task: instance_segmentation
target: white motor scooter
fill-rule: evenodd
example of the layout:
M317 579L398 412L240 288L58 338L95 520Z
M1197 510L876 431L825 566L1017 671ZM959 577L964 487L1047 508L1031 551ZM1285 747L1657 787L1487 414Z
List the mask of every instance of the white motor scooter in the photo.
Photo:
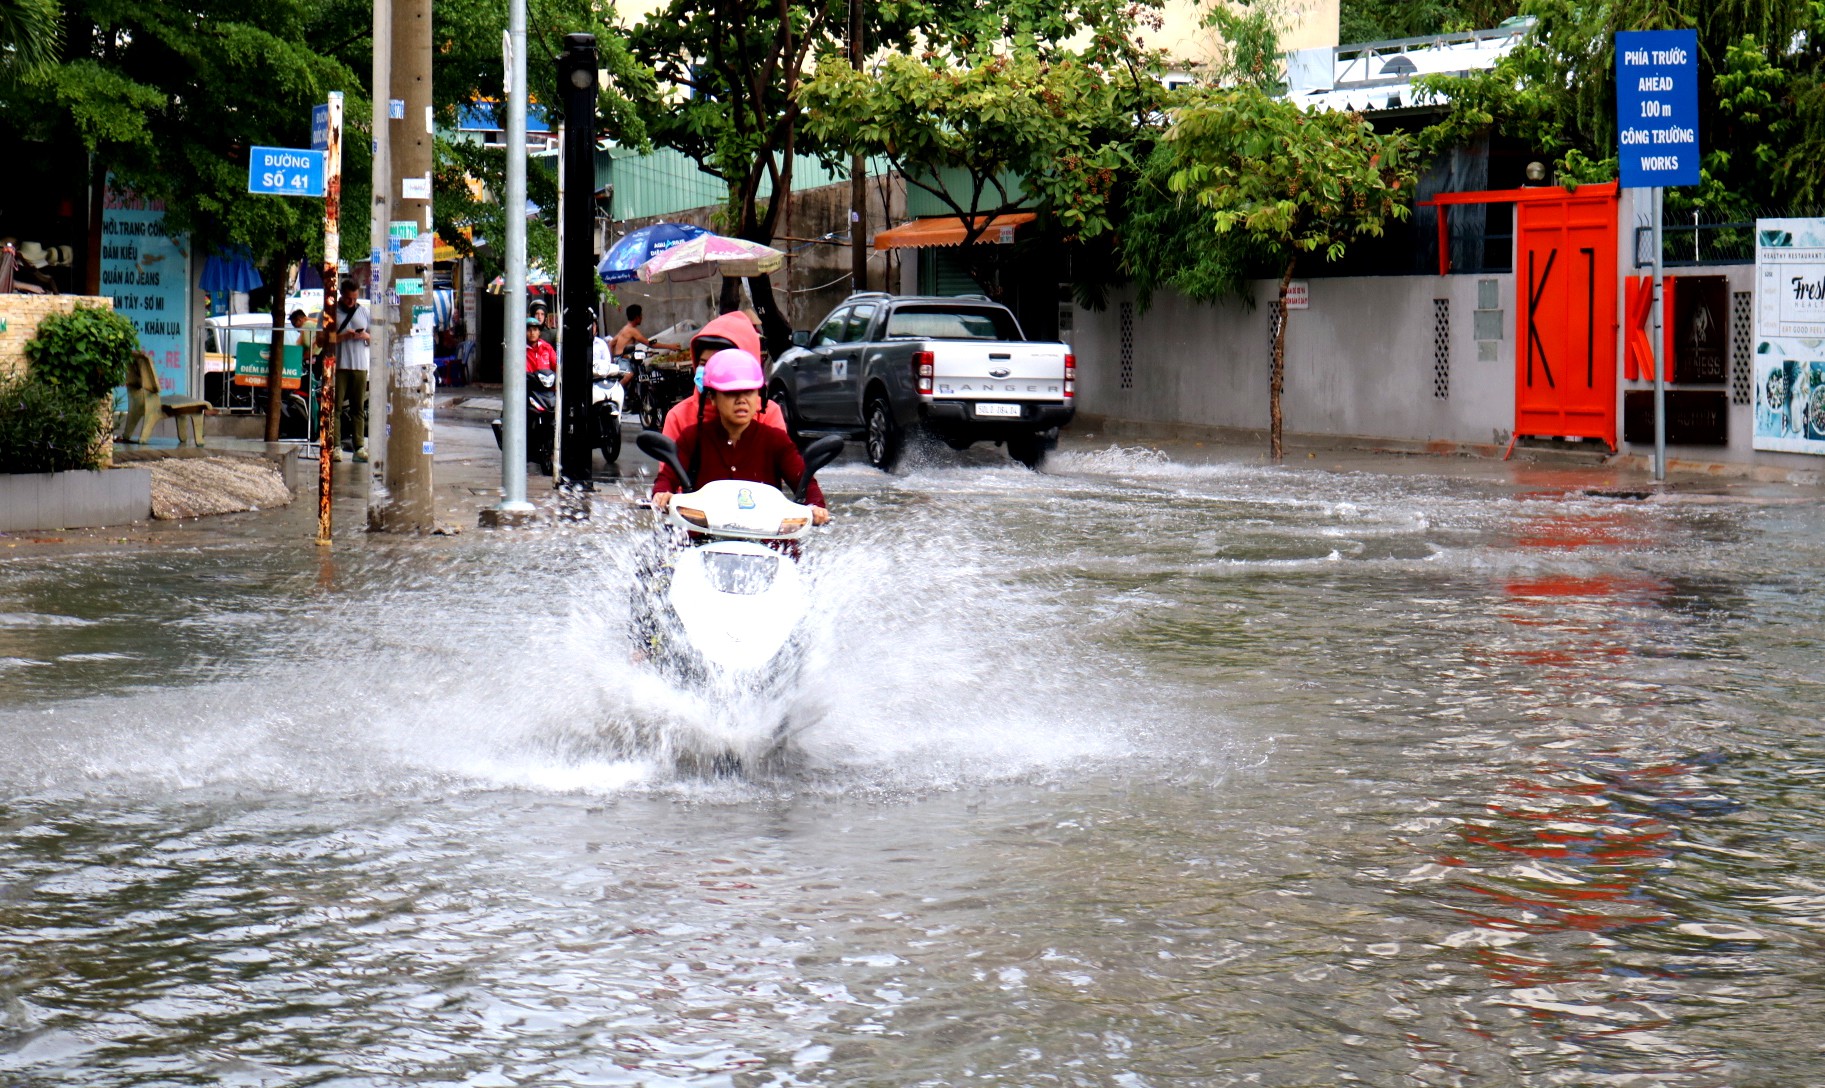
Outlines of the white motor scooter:
M840 435L820 439L805 450L805 472L791 497L774 487L749 481L715 481L696 488L680 461L675 444L659 432L645 431L636 440L640 449L669 466L684 490L674 494L660 520L681 543L643 573L644 601L636 618L636 638L656 665L679 681L701 686L710 695L743 696L776 692L793 676L799 655L791 649L808 612L808 593L799 565L797 544L811 532L813 511L804 501L814 474L840 454L844 443ZM770 732L779 724L755 722Z
M627 373L614 358L603 340L598 337L592 361L592 385L591 402L596 424L597 443L607 465L615 465L622 448L621 420L624 412L626 392L622 379Z

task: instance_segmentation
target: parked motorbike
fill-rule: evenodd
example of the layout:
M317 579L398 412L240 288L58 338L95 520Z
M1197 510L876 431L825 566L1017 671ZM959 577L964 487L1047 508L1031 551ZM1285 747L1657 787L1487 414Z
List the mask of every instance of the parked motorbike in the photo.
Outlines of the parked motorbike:
M549 370L540 370L527 373L526 437L526 456L529 461L536 463L541 474L551 476L555 434L555 421L557 410L556 372ZM499 448L504 449L501 418L496 418L490 422Z
M626 389L621 380L625 373L613 360L599 361L593 363L592 409L594 413L599 448L607 464L614 465L618 459L622 444L621 420L624 412Z
M680 460L674 442L650 429L637 436L638 448L669 466L684 490L673 495L660 521L672 533L660 556L644 571L635 613L635 636L641 651L675 682L707 689L709 693L750 697L784 690L796 674L809 597L799 567L799 544L811 532L813 511L804 501L815 473L839 455L845 442L839 435L820 439L805 450L805 472L791 497L771 485L726 479L695 487ZM754 719L742 721L743 734L729 739L732 751L714 756L717 767L740 766L744 759L763 758L785 742L784 721L768 721L757 709Z
M645 431L662 431L665 416L674 406L695 392L695 370L691 367L662 367L644 363L644 345L640 345L641 353L637 358L636 383L639 387L640 417Z

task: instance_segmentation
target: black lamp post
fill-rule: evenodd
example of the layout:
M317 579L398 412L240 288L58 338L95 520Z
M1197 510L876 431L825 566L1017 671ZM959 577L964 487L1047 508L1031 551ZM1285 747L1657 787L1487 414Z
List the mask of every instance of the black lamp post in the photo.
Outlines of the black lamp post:
M557 58L558 82L563 98L562 198L560 213L564 233L560 261L562 344L560 363L562 441L559 481L588 489L592 487L592 460L598 441L592 407L593 319L598 299L594 256L595 126L599 74L595 36L586 32L566 35L564 52Z

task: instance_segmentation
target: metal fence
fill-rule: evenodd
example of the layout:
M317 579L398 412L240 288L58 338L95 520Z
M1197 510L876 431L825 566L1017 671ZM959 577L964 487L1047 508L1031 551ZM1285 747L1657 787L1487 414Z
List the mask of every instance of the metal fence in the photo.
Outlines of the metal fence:
M1666 267L1688 267L1753 263L1755 256L1755 219L1702 211L1664 216L1662 227L1662 260ZM1651 227L1643 221L1637 223L1634 236L1634 250L1637 268L1652 266ZM1811 218L1825 216L1825 208L1760 209L1755 218Z

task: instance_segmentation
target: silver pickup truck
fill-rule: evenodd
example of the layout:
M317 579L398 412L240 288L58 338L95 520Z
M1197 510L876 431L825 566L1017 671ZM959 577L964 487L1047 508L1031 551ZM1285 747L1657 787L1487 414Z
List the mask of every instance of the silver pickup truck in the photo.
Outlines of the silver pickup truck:
M1075 412L1075 359L1065 343L1026 341L1012 312L988 300L944 297L911 297L867 293L853 295L834 310L815 331L794 333L794 348L773 364L769 396L780 404L796 437L832 433L864 437L869 460L883 471L894 467L910 440L926 434L960 451L981 440L1005 444L1011 457L1030 467L1037 465Z

